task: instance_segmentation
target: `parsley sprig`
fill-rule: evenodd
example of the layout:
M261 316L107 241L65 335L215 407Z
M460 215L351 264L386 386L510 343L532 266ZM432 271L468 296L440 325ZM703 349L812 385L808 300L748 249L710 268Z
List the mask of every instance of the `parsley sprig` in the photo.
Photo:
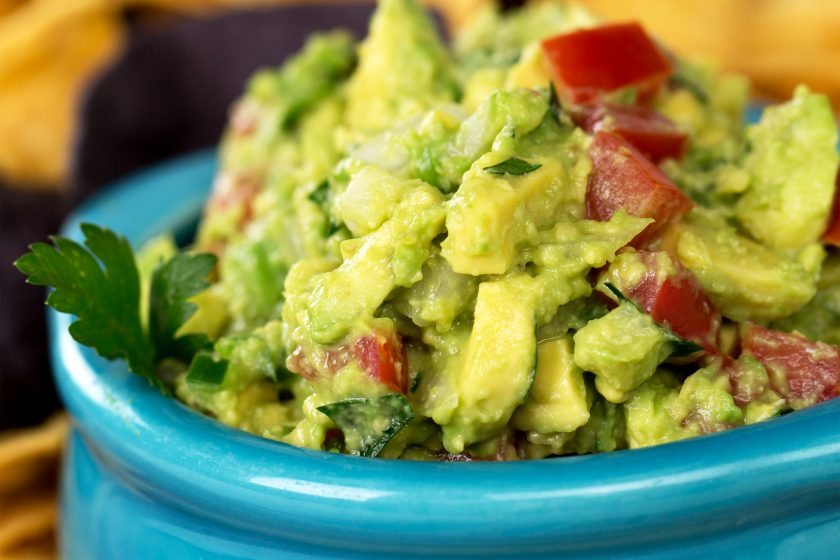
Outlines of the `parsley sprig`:
M177 335L177 331L195 312L197 306L187 300L209 286L208 276L216 264L216 256L208 254L178 254L155 270L151 280L148 329L143 326L141 307L141 283L134 252L127 240L107 228L85 223L80 226L84 239L83 245L62 236L51 236L52 245L38 242L30 246L30 251L13 263L25 275L29 284L53 287L45 302L57 311L75 315L76 319L69 327L70 334L78 342L92 348L105 359L125 359L131 370L165 393L171 392L169 386L156 374L156 366L163 358L176 358L188 364L198 351L210 348L210 340L203 334Z

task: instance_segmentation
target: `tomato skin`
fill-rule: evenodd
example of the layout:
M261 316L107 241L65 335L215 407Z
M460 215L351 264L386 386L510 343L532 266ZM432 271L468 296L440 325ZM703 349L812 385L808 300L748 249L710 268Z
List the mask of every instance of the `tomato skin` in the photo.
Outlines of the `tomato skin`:
M398 334L388 334L377 331L372 334L361 337L353 343L353 352L360 365L371 377L403 394L407 394L409 378L407 358L405 348L401 341Z
M674 333L681 337L700 344L707 352L714 354L718 349L717 337L721 324L721 316L703 291L694 275L673 257L663 252L642 252L636 253L648 269L641 282L634 286L626 289L625 295L632 300L658 323L666 326ZM666 277L657 270L657 264L662 257L669 260L674 272Z
M836 187L834 196L833 209L829 220L829 224L823 237L825 243L840 247L840 170L838 170L836 181Z
M253 218L253 203L263 186L261 180L247 175L232 173L221 173L214 183L213 190L207 204L205 212L209 214L220 212L226 212L238 207L242 208L242 213L237 225L240 230Z
M591 134L601 131L615 133L626 140L639 151L655 163L667 158L681 159L687 147L688 136L679 130L673 122L651 108L640 106L625 106L610 104L575 106L571 111L572 118L576 125Z
M409 376L407 354L399 333L392 333L381 330L375 330L351 342L332 347L316 347L313 351L307 352L300 345L287 359L286 367L291 371L311 381L321 377L332 376L347 365L354 358L359 365L372 378L404 394L408 392Z
M559 92L574 103L585 103L594 100L601 94L627 87L636 87L641 101L652 99L671 73L672 67L669 61L637 22L630 22L602 26L554 36L543 41L542 48L551 69L553 80Z
M619 208L636 217L654 218L654 222L629 243L635 247L641 247L655 237L669 222L677 221L694 207L693 202L684 194L652 163L624 139L612 133L598 132L588 152L594 165L588 182L586 196L587 218L607 222Z
M743 353L754 357L766 367L773 389L788 401L804 401L807 405L835 398L838 394L838 385L840 381L840 348L821 342L813 342L798 333L788 333L767 328L753 324L745 324L741 330L741 344Z

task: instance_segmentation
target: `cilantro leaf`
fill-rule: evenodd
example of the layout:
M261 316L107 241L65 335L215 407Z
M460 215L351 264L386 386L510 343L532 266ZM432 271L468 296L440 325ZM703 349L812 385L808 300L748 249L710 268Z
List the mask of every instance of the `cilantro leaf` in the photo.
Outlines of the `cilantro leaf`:
M683 71L677 70L669 77L668 82L672 87L681 88L688 91L699 101L706 106L709 102L709 95L705 88L696 81L690 77Z
M193 358L189 369L186 378L187 383L192 386L196 386L203 389L217 389L221 387L225 377L228 365L228 361L224 359L217 360L213 358L211 354L204 352L198 352Z
M676 357L683 357L691 355L703 350L702 346L692 341L679 336L663 325L659 325L665 333L666 337L669 341L672 349L671 356Z
M540 168L542 165L538 163L534 164L518 158L510 158L498 164L484 168L484 171L496 175L503 175L507 174L514 175L523 175L534 171Z
M326 203L328 201L330 184L328 180L325 179L314 188L309 194L307 198L311 201L323 207Z
M554 85L553 80L549 84L549 112L559 124L563 124L564 115L563 112L563 108Z
M674 333L666 326L660 323L656 323L665 335L671 346L672 350L671 355L674 357L682 357L691 355L699 351L703 350L703 347L692 341L684 338ZM620 303L627 303L633 306L642 313L644 313L635 302L629 299L615 286L609 282L605 282L605 287L613 293Z
M94 349L98 354L107 359L123 358L128 362L130 369L163 391L167 390L162 380L155 375L155 354L151 343L144 332L140 317L140 281L133 251L127 240L108 229L90 224L81 224L85 247L71 240L61 237L51 237L53 246L43 243L36 243L30 246L30 252L19 258L14 264L26 276L29 284L55 287L45 302L58 311L76 315L77 319L69 327L70 335L80 343Z
M105 359L125 359L131 371L141 376L163 393L170 394L170 387L156 374L156 365L164 358L173 357L188 363L197 352L211 346L209 339L203 334L176 335L177 331L192 315L198 307L187 299L208 287L208 277L216 262L215 256L206 254L178 254L156 270L151 280L148 331L144 328L141 318L141 283L134 252L127 240L107 228L85 223L80 225L84 238L83 244L58 236L50 237L53 244L37 243L30 246L30 252L19 258L14 264L27 278L27 283L55 288L49 293L46 303L57 311L75 315L76 319L69 327L70 334L77 342L92 348Z
M212 344L205 334L190 334L176 337L177 331L194 313L198 307L187 299L209 287L208 278L216 263L216 255L179 253L154 271L151 281L149 297L149 335L156 352L156 360L171 357L187 362L200 350L208 349Z
M344 434L346 447L356 454L368 457L376 457L389 441L409 422L415 417L412 408L403 395L393 393L376 399L362 398L351 398L318 407L318 410L328 416ZM383 424L382 419L387 420Z

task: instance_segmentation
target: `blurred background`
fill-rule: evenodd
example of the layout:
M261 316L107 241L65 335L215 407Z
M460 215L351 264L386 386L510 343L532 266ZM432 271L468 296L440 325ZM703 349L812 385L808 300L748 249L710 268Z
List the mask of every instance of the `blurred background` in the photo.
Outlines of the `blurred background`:
M63 216L82 198L121 176L156 161L214 145L222 131L230 102L239 94L248 75L260 66L276 65L300 46L311 29L345 26L362 36L373 5L362 0L47 0L0 0L0 474L0 558L51 558L54 554L54 476L66 422L61 416L50 418L60 407L49 375L42 290L24 285L22 276L10 265L30 244L58 230ZM752 79L757 98L785 99L799 82L830 95L836 111L840 110L840 0L578 0L608 19L640 19L649 31L680 55L713 58L724 68L743 72ZM447 32L453 32L490 0L427 0ZM524 2L506 1L508 9Z

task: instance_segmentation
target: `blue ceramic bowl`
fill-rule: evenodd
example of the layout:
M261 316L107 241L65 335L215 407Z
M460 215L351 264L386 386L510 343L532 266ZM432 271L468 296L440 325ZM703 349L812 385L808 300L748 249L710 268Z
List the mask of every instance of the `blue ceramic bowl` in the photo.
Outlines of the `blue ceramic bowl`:
M488 557L641 558L833 558L840 546L840 399L761 424L653 448L595 455L510 463L417 463L352 457L295 448L233 430L157 393L121 363L108 363L74 341L67 332L70 317L50 312L53 364L60 391L75 420L63 473L61 542L66 559L174 558L287 558L335 556L354 558L484 556ZM187 232L196 220L216 167L213 154L201 153L151 169L113 186L77 210L63 232L78 238L78 222L88 221L111 226L137 244L163 231Z

